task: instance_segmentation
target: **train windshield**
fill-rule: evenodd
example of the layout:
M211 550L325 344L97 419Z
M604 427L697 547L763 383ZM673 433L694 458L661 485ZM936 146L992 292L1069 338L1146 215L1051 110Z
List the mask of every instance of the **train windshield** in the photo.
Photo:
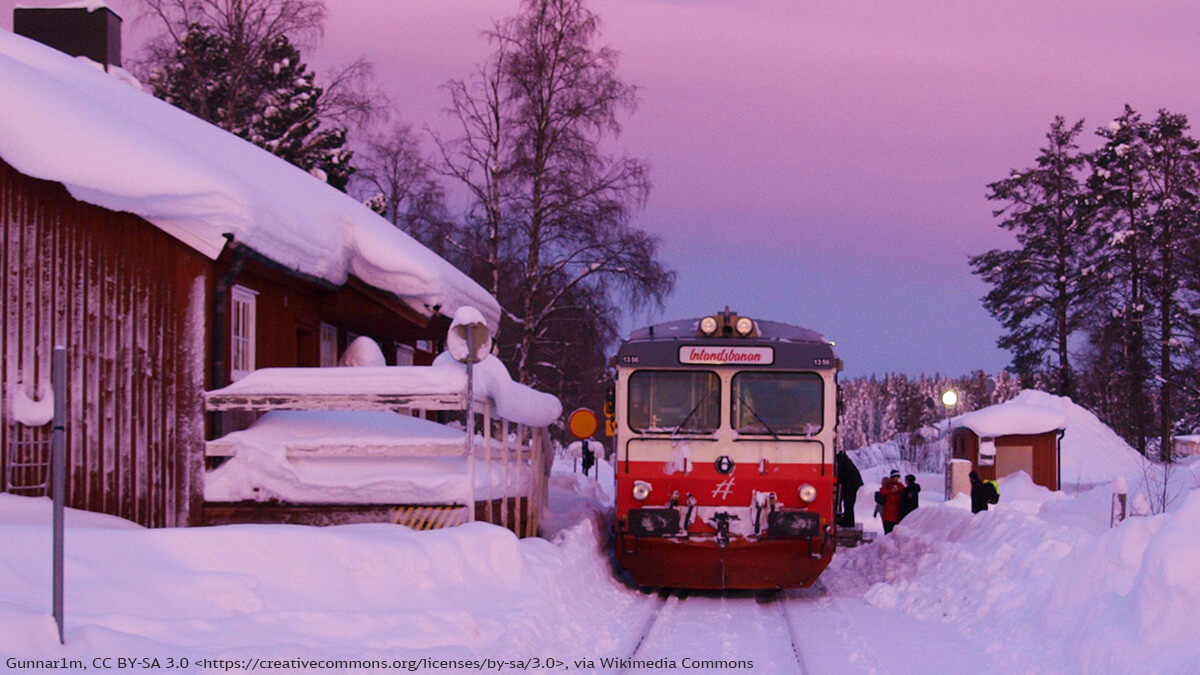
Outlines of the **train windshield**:
M641 370L633 373L629 380L629 425L632 430L640 432L672 432L711 433L720 426L720 380L716 373L708 371L663 371Z
M799 434L810 435L819 432L823 425L823 380L816 373L751 371L738 373L732 380L731 419L735 431L746 434L794 435Z

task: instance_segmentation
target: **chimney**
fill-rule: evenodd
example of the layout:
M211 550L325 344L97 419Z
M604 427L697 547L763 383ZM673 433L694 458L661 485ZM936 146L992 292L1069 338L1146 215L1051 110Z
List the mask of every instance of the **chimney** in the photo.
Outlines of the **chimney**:
M13 27L14 33L37 41L73 56L83 56L103 65L106 71L112 66L121 67L121 17L99 0L88 0L52 8L14 8Z

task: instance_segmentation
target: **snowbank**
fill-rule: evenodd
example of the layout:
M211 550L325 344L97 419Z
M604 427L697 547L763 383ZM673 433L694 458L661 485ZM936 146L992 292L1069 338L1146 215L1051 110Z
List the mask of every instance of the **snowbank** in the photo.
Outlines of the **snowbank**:
M371 285L395 294L422 313L452 316L457 307L477 306L495 329L500 310L496 300L470 278L353 199L269 153L56 50L5 31L0 33L0 157L25 175L62 183L76 199L112 210L134 213L201 253L215 260L230 238L291 269L341 285L351 274Z
M47 497L24 497L0 492L0 527L16 525L50 526L52 522L53 501ZM142 525L114 516L70 508L65 508L64 513L64 526L71 528L143 529Z
M921 621L950 622L986 645L999 670L1032 668L1046 672L1188 672L1200 656L1193 629L1195 608L1200 604L1200 504L1200 491L1194 489L1176 512L1147 518L1131 518L1112 530L1107 527L1109 491L1104 487L1074 498L1036 486L1022 473L1001 481L1001 503L974 517L964 496L940 506L923 507L906 518L891 534L871 545L841 552L823 579L832 595L857 595L878 608L899 611Z
M505 529L481 523L422 533L391 524L346 525L322 528L284 525L250 525L158 530L72 530L67 536L66 645L61 647L48 608L50 531L46 525L0 525L0 653L15 658L91 659L98 656L183 657L191 659L346 659L395 661L428 657L441 659L618 656L631 652L636 636L629 626L643 624L650 608L647 598L615 581L603 546L601 503L583 493L597 487L592 480L560 472L551 488L552 497L570 491L573 517L558 519L563 528L550 539L518 539ZM39 500L0 495L0 523L10 522L12 514Z

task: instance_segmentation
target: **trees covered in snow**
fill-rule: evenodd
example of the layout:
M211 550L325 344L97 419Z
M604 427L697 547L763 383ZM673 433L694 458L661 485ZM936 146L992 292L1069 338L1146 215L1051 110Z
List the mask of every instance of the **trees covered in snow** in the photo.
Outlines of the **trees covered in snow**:
M1008 180L993 184L991 197L1009 202L999 226L1017 231L1018 250L990 252L971 258L975 273L993 285L983 303L1009 330L999 343L1014 352L1014 369L1030 380L1054 373L1052 391L1076 395L1143 453L1155 437L1167 459L1172 435L1200 424L1200 362L1195 355L1200 347L1200 144L1190 136L1187 116L1162 110L1149 122L1127 105L1121 115L1096 131L1101 145L1091 152L1079 153L1075 141L1083 122L1067 129L1061 117L1055 120L1036 169L1013 173ZM1056 359L1044 359L1040 329L1045 322L1055 327ZM1061 264L1046 270L1046 252L1059 248ZM1075 348L1079 372L1068 369L1068 349Z
M917 452L920 446L931 440L922 430L944 421L947 416L960 414L1009 400L1021 391L1020 383L1011 373L1002 372L992 376L980 370L962 377L892 374L840 380L841 409L838 425L838 449L856 449L875 443L895 440L905 446L901 450ZM958 403L948 410L941 402L942 393L953 389L958 395Z
M144 0L148 13L164 31L146 45L144 64L153 94L231 132L316 175L338 189L345 190L351 172L351 152L345 148L347 127L364 122L379 108L379 96L368 90L371 66L360 60L331 74L323 87L316 85L315 76L304 63L299 48L321 34L326 10L320 0Z
M1091 205L1084 186L1086 156L1080 151L1076 141L1084 126L1081 120L1070 126L1062 116L1056 117L1034 167L1014 171L1006 178L989 185L988 199L1004 204L993 213L1002 220L998 225L1015 233L1019 248L1009 250L995 249L969 259L974 272L992 286L982 302L989 312L1001 322L1006 331L998 345L1013 352L1013 366L1018 373L1031 374L1046 366L1047 354L1051 355L1052 392L1072 397L1074 388L1067 338L1082 325L1094 283L1094 245Z
M603 361L603 338L612 331L619 307L661 300L673 285L674 274L657 259L657 240L631 223L649 193L647 166L640 159L606 154L604 143L620 133L620 114L635 106L635 88L616 76L617 52L597 44L600 18L580 0L524 0L519 14L497 22L485 34L493 50L471 79L447 83L451 101L448 113L459 131L454 138L438 139L442 172L466 188L472 203L459 240L474 275L499 299L505 311L499 338L501 353L522 382L555 391L583 361Z

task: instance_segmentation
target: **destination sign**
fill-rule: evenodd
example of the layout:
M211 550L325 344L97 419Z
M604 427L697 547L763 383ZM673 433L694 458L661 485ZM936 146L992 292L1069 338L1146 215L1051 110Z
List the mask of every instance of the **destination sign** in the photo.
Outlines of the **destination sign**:
M774 351L772 347L693 346L680 346L679 353L679 363L684 364L727 365L771 365L774 360Z

